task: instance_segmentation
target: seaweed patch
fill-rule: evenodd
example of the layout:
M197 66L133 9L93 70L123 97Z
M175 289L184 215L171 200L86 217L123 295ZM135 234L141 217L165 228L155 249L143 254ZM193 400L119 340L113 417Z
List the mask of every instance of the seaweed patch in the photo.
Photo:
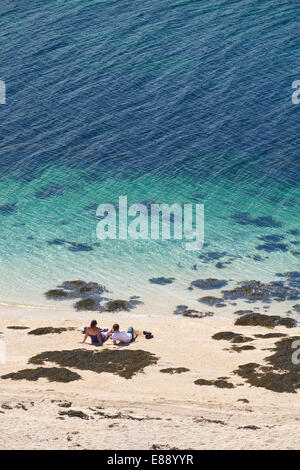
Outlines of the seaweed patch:
M55 367L49 368L40 367L33 369L24 369L17 372L4 375L1 376L2 379L21 380L36 381L40 378L47 378L49 382L65 382L65 383L81 379L80 375L65 368L64 367L60 368Z
M127 379L130 379L139 372L143 372L144 368L157 363L158 359L155 355L147 351L141 350L105 350L100 352L88 351L84 349L78 349L74 350L50 351L44 352L33 357L29 361L30 364L42 365L46 362L53 362L63 367L72 367L81 370L89 370L98 373L106 372L118 375Z

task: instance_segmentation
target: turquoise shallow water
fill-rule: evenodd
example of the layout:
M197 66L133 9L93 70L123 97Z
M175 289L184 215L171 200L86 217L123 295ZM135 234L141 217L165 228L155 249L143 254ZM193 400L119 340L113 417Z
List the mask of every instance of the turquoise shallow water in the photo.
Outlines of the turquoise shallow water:
M299 204L299 107L291 104L291 83L300 76L299 45L297 25L298 4L288 1L263 3L250 1L174 1L118 2L70 1L30 2L25 6L16 0L0 12L1 69L0 78L7 84L7 104L0 106L1 159L0 164L0 300L37 304L45 303L43 293L66 279L79 279L101 282L117 295L138 295L149 299L159 291L147 279L160 276L177 278L173 285L164 287L165 292L185 292L193 279L211 277L238 280L275 280L275 274L299 269L300 249ZM129 203L144 202L169 203L205 203L205 246L201 252L187 252L182 241L99 241L96 236L96 206L102 203L117 203L121 195L127 195ZM74 244L84 244L87 248L78 250ZM260 239L272 235L274 239Z

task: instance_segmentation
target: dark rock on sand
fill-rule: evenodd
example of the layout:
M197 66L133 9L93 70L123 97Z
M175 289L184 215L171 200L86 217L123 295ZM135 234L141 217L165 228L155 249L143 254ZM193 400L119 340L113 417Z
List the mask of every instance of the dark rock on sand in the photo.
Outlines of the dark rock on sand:
M247 383L257 387L261 387L280 393L295 393L300 387L300 371L299 364L294 364L292 360L292 355L295 350L292 344L296 341L300 341L300 337L286 337L275 343L274 354L266 358L265 361L268 365L260 365L256 363L251 363L240 365L234 373L245 379Z
M174 314L180 314L186 317L193 318L203 318L212 316L215 314L212 312L201 312L193 309L189 309L188 306L183 305L178 305L174 311Z
M285 318L279 316L273 315L268 315L257 313L251 313L253 314L245 315L240 317L235 321L235 325L244 326L258 326L269 327L284 326L288 328L296 327L296 322L294 319L285 317Z
M153 278L149 279L149 282L153 284L164 285L174 283L172 282L176 279L172 277L168 278L164 277L159 277L157 278Z
M81 379L80 375L65 368L59 368L55 367L49 368L40 367L35 369L27 369L21 370L15 373L11 373L1 376L2 379L23 380L36 381L40 378L47 378L49 382L69 382Z
M235 311L234 314L239 315L239 316L253 313L253 311L251 310L237 310L239 311Z
M231 347L231 351L232 350L239 353L246 350L255 350L256 348L254 346L250 345L238 346L234 345Z
M144 302L134 299L127 300L129 301L123 300L118 299L116 300L111 300L106 303L104 307L104 310L109 312L122 311L129 311L135 308Z
M188 372L190 369L183 367L179 367L177 368L170 368L160 369L160 372L164 373L173 374L180 374L186 372Z
M91 297L87 297L80 300L75 303L74 306L77 311L85 310L92 311L99 311L100 309L100 305L99 300Z
M8 329L17 330L22 330L29 329L29 327L23 326L7 326Z
M80 418L80 419L89 420L89 416L81 411L73 410L69 410L67 411L60 411L59 414L60 416L64 416Z
M295 312L300 313L300 304L297 304L292 307Z
M285 337L288 335L281 333L269 333L267 334L257 334L253 335L257 338L264 339L278 338Z
M253 341L253 338L249 337L246 337L241 334L232 332L230 331L226 331L222 332L219 332L213 335L212 338L212 339L219 340L223 340L230 341L233 343L242 343L246 342Z
M191 282L191 286L203 289L216 289L221 288L227 285L227 281L225 280L220 280L213 278L210 278L206 279L199 279Z
M30 331L30 332L27 333L30 335L37 335L56 334L60 334L63 332L72 330L75 328L68 328L60 327L62 328L46 327L42 327Z
M218 380L211 380L199 379L193 382L197 385L215 386L219 388L230 388L230 389L234 388L234 385L231 383L224 380L216 379Z
M128 349L116 350L110 350L106 349L100 352L90 351L83 349L76 349L74 350L50 351L44 352L33 357L29 360L29 364L42 365L46 362L53 362L63 367L73 367L80 370L89 370L97 373L106 372L118 375L127 379L131 378L136 374L143 371L145 367L152 365L157 363L158 359L155 355L147 351L141 350L132 350Z

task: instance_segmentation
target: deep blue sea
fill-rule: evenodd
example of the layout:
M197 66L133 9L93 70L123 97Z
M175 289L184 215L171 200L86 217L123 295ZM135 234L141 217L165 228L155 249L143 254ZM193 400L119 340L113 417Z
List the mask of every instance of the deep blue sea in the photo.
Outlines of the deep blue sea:
M66 280L77 279L99 282L119 296L139 295L144 299L169 293L180 302L189 294L188 287L193 279L212 277L230 280L274 280L275 274L299 269L300 259L299 203L300 199L300 105L292 105L292 82L300 78L299 0L184 0L9 0L0 0L0 79L6 82L6 105L0 105L0 301L45 304L43 293ZM128 195L128 203L205 203L205 246L201 251L187 252L183 241L143 240L98 240L96 209L100 203L117 204L119 196ZM173 283L162 287L151 284L148 279L160 276L176 278Z

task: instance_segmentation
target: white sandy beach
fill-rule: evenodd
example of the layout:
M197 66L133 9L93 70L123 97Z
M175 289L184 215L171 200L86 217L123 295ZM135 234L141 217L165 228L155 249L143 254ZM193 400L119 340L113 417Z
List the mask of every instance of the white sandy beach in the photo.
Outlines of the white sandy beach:
M33 367L27 364L29 358L44 351L84 348L90 350L93 346L79 344L82 338L79 328L95 316L101 325L110 325L117 320L123 328L133 324L138 331L150 330L155 337L147 341L142 334L128 348L150 351L159 358L157 364L149 366L129 380L116 375L71 369L83 378L69 383L50 382L46 379L40 379L36 382L21 380L0 379L0 420L1 426L0 449L133 449L169 448L186 449L297 449L300 445L300 408L299 393L278 393L250 386L232 372L241 364L252 362L260 363L271 353L263 349L274 347L275 339L256 339L251 343L257 349L240 353L229 351L229 341L216 341L210 337L218 331L234 331L248 336L269 331L261 327L241 327L233 325L233 316L198 319L187 318L158 312L153 318L143 306L129 313L97 314L90 312L76 312L72 309L60 308L32 308L2 306L0 310L0 324L1 338L6 344L6 363L1 365L1 375ZM28 335L28 330L11 330L7 326L26 326L31 329L48 326L61 327L75 327L76 330L40 336ZM225 377L236 387L231 389L194 385L196 379L214 379ZM186 367L188 372L173 375L161 373L160 369L169 367ZM272 331L295 336L299 328L290 329L278 327ZM71 410L82 411L85 419L59 414ZM110 343L106 343L103 348L117 348Z

